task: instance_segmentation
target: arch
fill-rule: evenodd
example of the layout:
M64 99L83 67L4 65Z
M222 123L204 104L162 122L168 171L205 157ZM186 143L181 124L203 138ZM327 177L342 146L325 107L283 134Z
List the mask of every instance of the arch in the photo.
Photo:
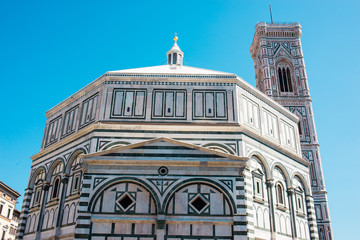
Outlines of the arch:
M275 216L275 228L277 232L281 232L280 217L278 213L276 211Z
M256 215L255 222L255 226L259 226L258 219L258 214L257 207L253 204L252 206L255 211L255 217Z
M33 232L36 225L36 214L33 214L31 218L31 222L30 220L31 223L29 227L28 232Z
M287 216L286 219L286 232L287 234L291 234L292 233L291 226L291 222L289 216Z
M272 177L270 169L268 164L265 158L260 152L256 151L251 151L248 155L249 158L256 157L261 163L264 167L265 171L265 175L268 180L271 176Z
M105 183L99 188L96 191L93 195L89 202L88 211L92 212L95 206L95 204L99 198L102 192L106 190L116 184L123 182L130 182L141 186L146 189L150 193L152 198L154 199L155 205L155 211L158 212L161 208L160 201L154 190L149 184L142 180L134 177L117 177L119 178L112 179Z
M50 211L47 226L48 224L48 228L52 226L53 225L54 217L54 209L51 209Z
M74 222L73 220L75 215L76 208L75 203L72 203L69 210L68 219L68 224L70 224Z
M303 221L300 221L300 227L299 225L300 233L301 238L305 238L306 236L306 230L305 225Z
M264 211L264 228L266 229L270 229L270 220L269 222L270 217L268 208L265 208Z
M54 213L54 217L52 223L52 227L55 227L58 215L58 207L56 207Z
M79 208L79 202L78 202L75 207L75 212L73 222L75 223L77 221Z
M286 224L285 216L282 214L280 216L280 223L281 229L279 230L283 233L287 233Z
M49 211L47 210L44 215L43 225L42 229L47 229L48 228L49 216Z
M66 225L68 222L69 209L69 205L67 205L69 204L65 205L63 212L62 221L62 225Z
M24 233L28 233L30 229L30 227L32 223L32 216L30 215L27 217L25 229Z
M34 173L32 175L29 182L28 187L28 188L32 189L35 183L35 180L38 174L43 170L44 172L44 177L46 176L47 172L45 167L43 166L39 166L41 167L38 167Z
M264 217L263 212L261 207L258 207L256 210L257 222L257 226L263 228L264 228Z
M231 148L223 144L217 143L208 143L201 146L207 148L214 150L220 151L225 153L234 155L235 153Z
M39 221L39 214L36 214L34 215L35 219L35 224L34 224L32 232L34 232L38 229L36 229L38 225Z
M167 194L164 199L163 205L161 211L158 213L165 213L168 206L170 202L170 200L174 193L178 191L178 190L191 184L198 183L200 183L214 187L216 189L222 193L223 193L229 203L229 205L231 209L230 211L234 214L236 214L236 205L234 199L233 199L231 194L227 191L227 189L214 180L203 178L193 178L191 179L187 179L178 183L173 187L172 186L172 191Z
M271 170L271 176L273 179L273 173L276 167L280 169L282 171L280 171L283 175L285 179L285 181L287 185L286 187L289 188L291 185L292 187L292 182L289 176L289 175L288 171L287 171L285 166L281 163L279 162L275 162L272 167Z
M45 180L49 182L50 182L51 178L53 174L54 169L57 167L60 162L63 164L62 168L61 173L63 173L65 169L65 163L63 159L64 158L58 158L56 159L52 162L50 167L46 175Z
M78 155L82 154L86 154L86 150L83 148L79 148L75 150L74 151L71 155L71 156L68 161L66 165L64 173L65 172L66 174L70 174L71 170L72 163L78 156Z
M309 196L310 194L310 190L309 186L307 182L302 174L298 172L294 172L292 175L291 179L299 178L298 179L299 181L303 186L305 192L305 196Z
M304 226L305 230L304 228L305 234L305 238L308 239L309 239L309 233L310 235L309 231L309 227L307 222L305 222Z
M102 150L107 150L112 149L118 147L126 146L131 144L131 143L123 141L117 141L112 143L111 143L105 146Z
M275 58L275 66L276 66L280 63L284 62L285 63L291 67L293 69L294 68L291 58L290 58L286 56L279 56Z

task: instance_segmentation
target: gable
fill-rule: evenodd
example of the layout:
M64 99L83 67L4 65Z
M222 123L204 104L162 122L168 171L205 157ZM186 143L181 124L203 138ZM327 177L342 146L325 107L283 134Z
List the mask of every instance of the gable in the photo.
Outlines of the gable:
M191 144L167 138L159 138L151 140L145 141L138 143L86 155L83 156L84 161L88 163L98 163L106 161L112 162L117 161L117 164L122 164L119 162L124 161L124 164L135 164L135 162L129 162L130 159L137 160L139 164L149 165L162 162L170 162L174 163L189 162L193 162L196 166L195 162L219 162L232 161L238 165L245 165L248 158L244 157L241 157L201 147Z
M276 56L273 58L284 57L284 56L290 58L292 57L291 54L288 49L287 49L282 45L278 47L274 52L274 56Z

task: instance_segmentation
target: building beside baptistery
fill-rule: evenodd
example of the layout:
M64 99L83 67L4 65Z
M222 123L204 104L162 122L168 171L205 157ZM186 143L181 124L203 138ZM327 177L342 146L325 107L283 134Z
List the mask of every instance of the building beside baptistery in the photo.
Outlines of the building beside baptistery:
M167 239L319 239L310 173L311 162L303 157L299 117L234 74L182 65L184 54L179 47L175 36L173 46L167 54L167 65L108 72L48 111L44 134L40 152L32 157L31 171L23 202L18 239L120 239L124 240Z
M17 199L21 195L16 191L1 181L0 182L0 236L2 240L11 240L15 239L16 232L18 228L18 224L20 215L20 212L14 208L16 207Z

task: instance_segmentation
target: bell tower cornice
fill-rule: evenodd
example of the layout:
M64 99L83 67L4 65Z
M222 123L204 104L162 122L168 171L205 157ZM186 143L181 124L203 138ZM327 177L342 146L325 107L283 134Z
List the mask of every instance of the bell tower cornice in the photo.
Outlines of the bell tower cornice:
M259 49L260 42L261 38L266 37L267 39L272 38L281 38L286 39L286 38L290 39L299 38L302 36L302 28L300 24L298 23L269 23L261 22L255 25L255 32L252 44L250 48L251 56L254 59L256 56Z

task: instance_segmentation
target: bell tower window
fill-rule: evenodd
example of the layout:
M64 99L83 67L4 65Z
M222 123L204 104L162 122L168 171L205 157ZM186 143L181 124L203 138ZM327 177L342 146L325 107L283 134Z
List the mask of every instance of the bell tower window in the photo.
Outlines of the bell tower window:
M282 63L278 65L278 75L280 90L282 92L293 92L292 82L291 80L290 67L287 65Z

